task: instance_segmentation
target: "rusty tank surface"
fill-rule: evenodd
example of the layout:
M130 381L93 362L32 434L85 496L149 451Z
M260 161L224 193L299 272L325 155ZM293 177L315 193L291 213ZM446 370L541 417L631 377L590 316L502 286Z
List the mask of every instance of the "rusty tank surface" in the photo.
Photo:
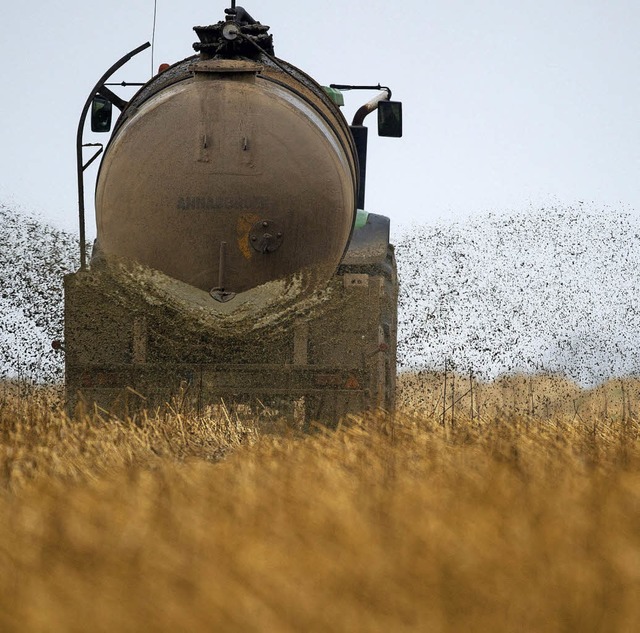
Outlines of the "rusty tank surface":
M161 405L179 394L196 408L215 405L267 406L306 424L314 420L332 424L346 413L372 408L393 409L396 365L397 279L387 217L364 212L367 129L361 124L366 113L379 109L379 130L382 135L400 136L400 103L390 101L390 90L375 85L325 88L291 64L275 57L269 28L253 19L243 8L232 6L223 21L197 30L196 55L162 69L127 102L112 92L106 79L145 45L126 56L100 79L85 105L78 132L81 242L84 246L84 169L101 153L100 149L86 164L82 156L84 119L91 110L92 132L110 132L112 106L122 110L103 154L97 178L95 201L97 236L89 263L82 245L80 270L65 277L65 342L67 399L72 410L80 400L114 412ZM380 95L360 109L350 126L340 110L342 89L380 88Z

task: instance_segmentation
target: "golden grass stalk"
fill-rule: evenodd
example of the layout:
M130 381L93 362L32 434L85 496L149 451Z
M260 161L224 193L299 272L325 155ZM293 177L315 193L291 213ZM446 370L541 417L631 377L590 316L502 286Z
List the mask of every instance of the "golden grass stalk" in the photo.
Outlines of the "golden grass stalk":
M572 406L563 411L566 393L548 405L558 410L544 419L508 409L515 387L492 409L487 398L481 414L459 406L454 420L442 424L436 395L413 406L404 383L404 408L394 416L351 417L336 431L319 431L309 436L256 434L230 417L199 419L176 411L125 421L108 421L96 413L77 421L24 399L5 400L0 409L0 630L6 631L634 631L640 628L640 425L633 411L618 415L592 415L584 398L579 420ZM422 398L429 385L425 382L414 390ZM601 406L601 393L591 396Z

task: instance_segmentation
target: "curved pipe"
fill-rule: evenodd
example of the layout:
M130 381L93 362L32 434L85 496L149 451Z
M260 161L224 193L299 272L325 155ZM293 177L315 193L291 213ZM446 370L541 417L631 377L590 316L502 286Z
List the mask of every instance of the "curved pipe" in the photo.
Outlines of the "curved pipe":
M379 102L389 100L391 96L391 91L385 87L382 92L381 92L368 102L361 106L356 112L352 122L352 126L362 126L365 117L369 114L377 109Z

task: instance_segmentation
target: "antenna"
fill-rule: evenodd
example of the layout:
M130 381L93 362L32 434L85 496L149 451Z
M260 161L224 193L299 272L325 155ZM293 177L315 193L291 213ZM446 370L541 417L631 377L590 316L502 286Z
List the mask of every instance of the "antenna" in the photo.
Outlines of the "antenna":
M155 41L156 26L157 12L157 0L154 0L153 23L152 33L151 60L151 77L153 77L155 72L154 65Z
M236 0L231 0L231 9L234 10L235 10L236 6Z

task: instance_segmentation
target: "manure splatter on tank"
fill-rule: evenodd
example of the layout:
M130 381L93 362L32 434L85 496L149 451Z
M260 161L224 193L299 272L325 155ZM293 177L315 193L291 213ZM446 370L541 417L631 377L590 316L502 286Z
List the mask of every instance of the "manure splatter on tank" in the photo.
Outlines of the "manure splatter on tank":
M128 262L114 260L101 265L101 272L107 272L121 285L137 296L142 303L151 306L162 306L173 314L179 314L192 329L204 328L213 335L231 333L235 336L242 336L261 331L264 336L278 333L279 326L289 321L295 315L313 310L318 304L331 299L331 287L318 291L317 279L327 279L327 271L321 268L305 270L280 280L271 281L236 295L231 301L223 303L214 301L208 293L168 276L161 272Z

